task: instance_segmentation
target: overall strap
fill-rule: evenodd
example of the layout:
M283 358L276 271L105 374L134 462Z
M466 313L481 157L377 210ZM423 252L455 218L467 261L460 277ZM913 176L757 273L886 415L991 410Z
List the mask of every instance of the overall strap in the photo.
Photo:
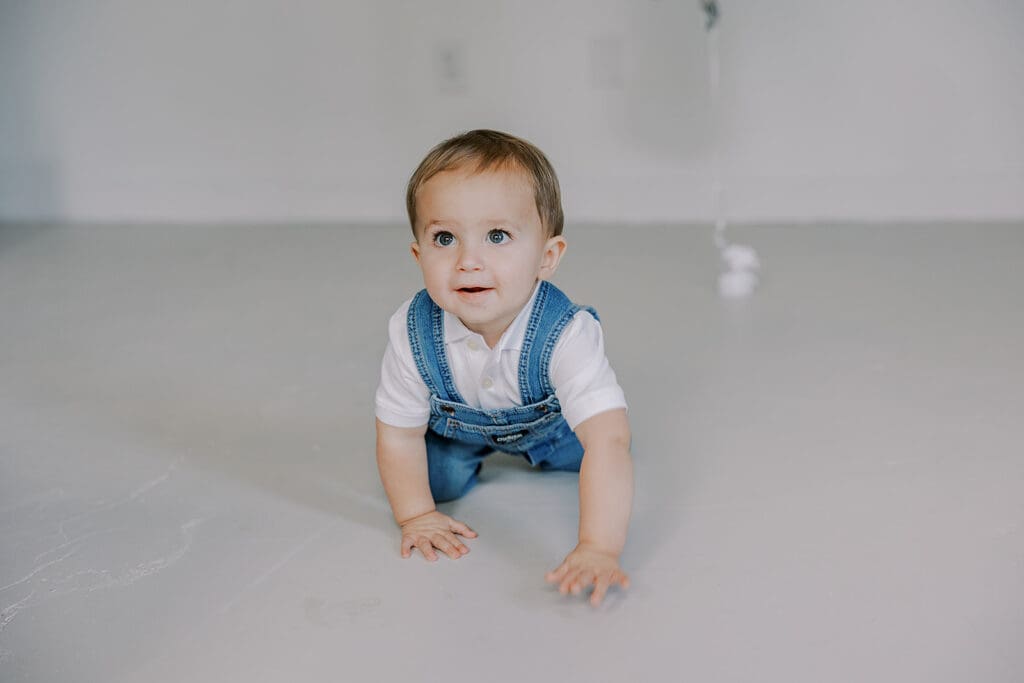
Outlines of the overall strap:
M410 303L407 318L407 327L411 350L418 370L429 391L443 400L462 403L463 401L454 384L445 347L443 310L435 304L425 289L417 293Z
M554 393L549 376L549 367L554 348L562 332L579 310L586 310L598 321L596 310L589 307L582 307L571 302L563 292L547 281L541 281L527 326L521 350L518 374L521 399L525 406L542 401Z

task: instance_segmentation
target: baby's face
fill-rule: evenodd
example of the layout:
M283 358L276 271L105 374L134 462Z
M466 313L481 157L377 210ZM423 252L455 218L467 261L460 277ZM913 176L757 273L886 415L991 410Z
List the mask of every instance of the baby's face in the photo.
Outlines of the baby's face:
M512 170L498 170L475 173L470 170L455 169L436 174L422 186L416 196L417 222L412 252L422 270L427 292L441 308L455 315L470 329L482 335L490 346L494 345L528 300L537 281L553 274L564 251L565 241L561 236L548 238L537 210L532 186L523 173Z

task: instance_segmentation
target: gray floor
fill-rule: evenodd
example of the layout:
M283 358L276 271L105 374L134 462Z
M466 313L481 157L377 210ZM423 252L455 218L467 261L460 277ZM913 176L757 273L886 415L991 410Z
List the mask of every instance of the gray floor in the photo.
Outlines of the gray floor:
M0 673L2 681L624 681L1024 681L1024 429L1024 225L760 227L734 233L757 248L769 266L763 288L749 302L723 302L713 289L717 266L707 229L569 227L570 251L556 281L578 301L596 305L604 320L609 352L631 404L637 493L630 539L622 561L634 584L594 611L580 598L560 597L542 578L575 543L577 494L573 475L535 473L507 456L495 456L477 490L447 509L480 532L462 561L403 560L373 460L372 396L388 315L420 285L404 227L0 227Z

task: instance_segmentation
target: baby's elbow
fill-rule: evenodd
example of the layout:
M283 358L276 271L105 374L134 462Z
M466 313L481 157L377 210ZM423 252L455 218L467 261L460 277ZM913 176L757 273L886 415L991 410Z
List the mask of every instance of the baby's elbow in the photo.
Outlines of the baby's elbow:
M577 429L577 434L585 450L589 450L591 446L599 444L603 448L620 452L628 452L631 444L631 433L624 409L610 411L596 415L582 423Z
M629 423L625 409L609 411L606 425L609 433L606 438L616 447L626 451L630 450L631 440L632 437Z
M378 456L383 452L402 452L423 443L423 439L426 431L426 425L409 428L398 427L386 424L378 418L376 422L377 448Z
M629 452L631 448L631 433L628 424L621 429L614 432L610 437L610 442L615 449L621 451Z

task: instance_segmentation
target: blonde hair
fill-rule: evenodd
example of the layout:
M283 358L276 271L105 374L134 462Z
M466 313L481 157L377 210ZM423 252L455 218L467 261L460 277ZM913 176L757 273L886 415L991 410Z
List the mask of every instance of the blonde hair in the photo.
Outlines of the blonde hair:
M475 163L473 172L481 172L497 168L519 169L526 174L533 186L537 211L549 237L562 234L564 219L558 180L554 169L542 151L527 141L499 131L479 129L463 133L444 141L434 147L421 162L409 180L406 195L406 204L411 227L415 237L416 231L416 196L420 188L436 174Z

